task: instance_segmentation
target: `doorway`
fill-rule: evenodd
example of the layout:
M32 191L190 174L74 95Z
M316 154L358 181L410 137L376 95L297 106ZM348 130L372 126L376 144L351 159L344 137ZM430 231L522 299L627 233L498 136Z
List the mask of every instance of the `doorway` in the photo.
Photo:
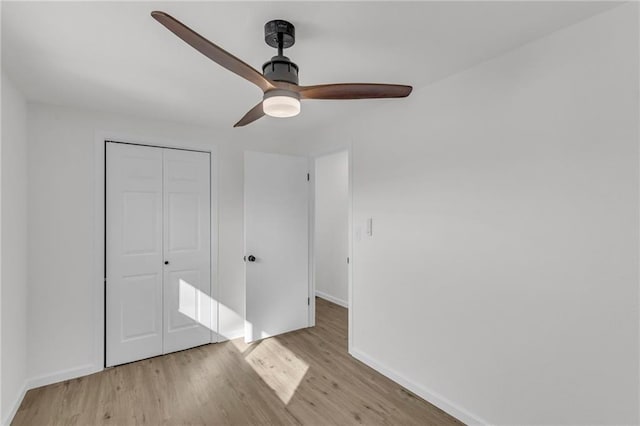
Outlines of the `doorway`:
M185 349L216 341L218 303L212 296L211 167L209 152L105 141L105 322L106 366L111 366Z
M349 216L350 212L349 169L349 152L346 150L314 157L314 229L313 254L315 292L316 296L346 308L349 306L348 276L349 270Z

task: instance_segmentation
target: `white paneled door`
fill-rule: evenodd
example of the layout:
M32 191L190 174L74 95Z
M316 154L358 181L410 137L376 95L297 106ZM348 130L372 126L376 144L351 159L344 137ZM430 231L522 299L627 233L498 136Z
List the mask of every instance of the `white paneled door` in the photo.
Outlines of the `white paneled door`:
M210 342L215 314L211 297L210 238L210 195L209 154L197 152L166 149L164 153L164 280L164 353L171 352Z
M107 365L114 365L161 354L163 349L163 202L163 150L153 148L107 143L107 226L106 245L107 255L106 314L107 328Z
M245 323L245 340L249 342L306 327L309 323L308 190L308 162L306 158L283 155L252 152L245 152L245 234L246 288Z
M107 367L212 342L212 330L216 330L217 302L211 298L210 159L208 153L116 143L107 143L106 183L106 329Z

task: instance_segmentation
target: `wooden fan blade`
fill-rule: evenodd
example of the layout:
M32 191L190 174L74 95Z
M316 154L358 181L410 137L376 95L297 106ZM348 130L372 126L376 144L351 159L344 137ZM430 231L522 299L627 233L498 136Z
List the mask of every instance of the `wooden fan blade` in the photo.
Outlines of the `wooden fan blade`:
M354 83L345 83L341 84L331 84L308 86L300 86L297 90L303 99L332 99L336 100L347 99L363 99L386 98L397 98L406 97L412 92L412 87L404 85L384 84Z
M152 11L151 16L171 31L188 44L213 61L232 72L255 84L264 91L274 88L274 85L259 72L252 67L208 40L174 18L166 13L161 11Z
M249 124L257 120L265 115L262 102L261 102L255 106L248 112L233 126L235 127L241 127Z

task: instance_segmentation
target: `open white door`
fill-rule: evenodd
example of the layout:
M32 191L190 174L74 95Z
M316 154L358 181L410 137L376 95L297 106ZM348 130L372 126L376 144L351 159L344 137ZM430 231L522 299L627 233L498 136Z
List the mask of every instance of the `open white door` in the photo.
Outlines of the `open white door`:
M245 228L246 280L245 341L249 342L309 326L309 318L308 197L308 162L306 158L275 154L245 152Z

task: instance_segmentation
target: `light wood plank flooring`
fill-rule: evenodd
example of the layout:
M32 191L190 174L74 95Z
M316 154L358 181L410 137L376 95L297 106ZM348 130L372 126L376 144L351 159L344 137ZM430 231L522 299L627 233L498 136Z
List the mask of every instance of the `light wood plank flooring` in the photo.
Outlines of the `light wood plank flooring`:
M43 387L29 391L11 425L247 425L265 424L288 425L344 425L353 424L376 425L446 425L460 422L351 357L347 354L347 310L322 299L317 299L317 326L247 345L239 340L209 345L116 367L88 376Z

